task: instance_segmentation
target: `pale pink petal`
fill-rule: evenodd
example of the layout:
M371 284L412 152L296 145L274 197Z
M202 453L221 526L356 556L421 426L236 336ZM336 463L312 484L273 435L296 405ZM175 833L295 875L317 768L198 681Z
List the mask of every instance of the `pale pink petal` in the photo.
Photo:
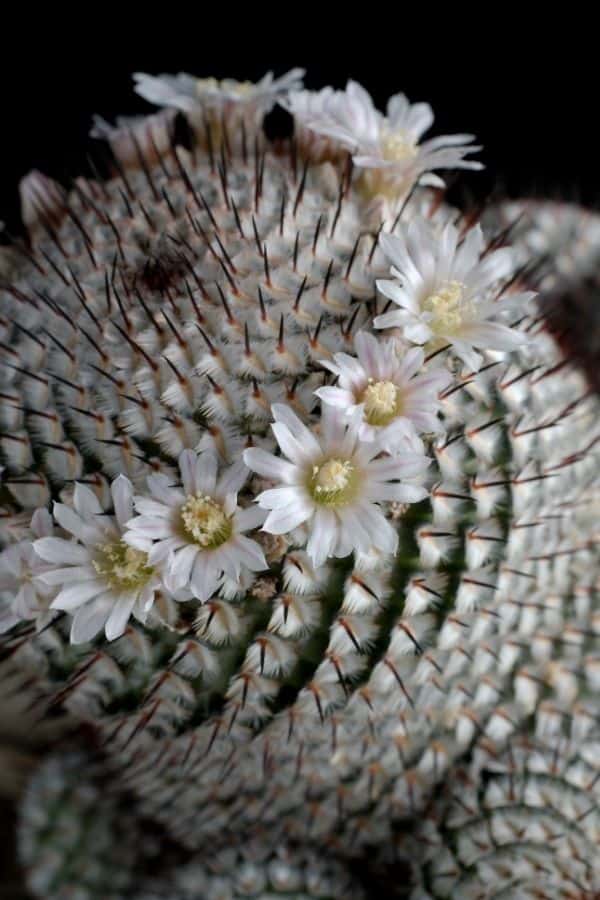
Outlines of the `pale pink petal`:
M300 488L295 486L291 487L281 487L265 490L258 496L257 501L263 509L281 509L305 500L304 493Z
M314 392L317 397L328 405L335 406L342 409L346 409L357 404L354 395L351 391L332 386L325 386L318 389Z
M119 526L124 527L125 523L133 516L133 487L129 479L123 475L119 475L112 483L111 488L111 493L114 506L115 516Z
M234 544L236 552L239 556L241 562L252 571L260 571L268 568L268 564L266 560L262 549L258 543L242 535L237 535Z
M66 611L70 611L78 607L97 596L97 595L106 590L106 583L99 579L96 579L74 584L62 589L54 599L51 604L51 608Z
M94 571L90 565L86 566L70 566L65 568L51 569L40 573L37 577L43 584L51 586L86 580L94 577Z
M151 538L155 540L165 539L171 536L173 532L170 522L163 518L143 515L140 515L129 520L126 524L127 528L139 533L144 537Z
M199 492L196 483L196 466L199 461L197 453L190 449L184 449L180 455L178 461L184 492L187 495L193 495ZM211 465L210 459L206 459L205 464L207 467ZM216 458L213 465L216 473ZM208 456L213 458L213 454L209 451Z
M45 537L37 540L33 543L34 549L39 556L46 561L61 564L83 565L89 562L90 558L89 551L84 547L71 541L53 537Z
M371 537L373 547L374 547L386 553L396 553L398 544L398 534L381 512L375 505L365 503L360 506L360 515L362 523L369 532Z
M195 467L195 475L194 480L195 486L193 491L186 491L186 493L201 493L209 496L213 496L216 488L217 481L218 461L215 452L211 450L207 450L198 456Z
M148 552L148 563L151 567L160 563L169 556L169 554L176 551L186 543L183 538L177 537L171 537L153 544ZM136 546L128 539L129 535L125 535L124 539L132 546Z
M411 477L425 471L431 462L430 458L413 453L404 453L397 456L392 456L378 460L375 460L369 464L369 474L374 481L387 481Z
M74 488L73 497L73 502L76 512L81 516L84 521L89 521L93 520L95 516L102 516L103 510L95 493L86 485L76 483Z
M82 606L75 612L70 633L70 640L72 644L88 643L101 631L112 608L112 602L111 595L105 593L89 603Z
M303 433L297 436L293 435L287 426L279 422L275 422L271 424L272 430L284 456L286 456L294 465L303 467L311 463L315 456L310 454L308 442L305 443ZM316 455L321 455L321 448L317 445Z
M483 362L483 356L479 353L468 343L466 341L454 339L452 343L453 348L456 353L469 368L473 372L478 372Z
M350 506L340 508L337 513L339 519L342 525L344 535L351 545L353 550L357 550L361 552L368 552L372 542L369 534L362 524L358 510Z
M283 424L294 437L302 446L306 455L311 458L320 453L320 446L315 436L289 407L284 404L276 403L272 405L272 413L276 422Z
M39 538L52 535L53 531L53 521L50 512L45 508L38 508L33 514L31 522L31 529L36 538Z
M173 514L173 507L149 498L137 496L135 499L135 507L137 512L145 516L164 518L170 518ZM122 524L128 527L131 527L129 523L135 521L135 519L131 519ZM185 499L181 494L181 502L183 503Z
M130 616L136 601L136 594L132 591L130 594L122 596L116 599L112 610L105 624L105 633L107 640L111 641L116 639L124 633Z
M313 509L309 503L301 501L296 501L293 506L274 510L270 512L263 526L263 531L273 534L284 534L291 531L311 517Z
M264 523L266 516L265 510L260 507L255 503L253 506L237 510L234 517L234 525L236 532L240 533L255 529Z
M167 476L159 474L148 475L147 481L148 487L152 495L161 502L169 506L175 506L183 503L185 499L183 492L179 489L173 486L170 480ZM137 497L135 501L137 504Z
M375 484L369 487L367 494L369 499L382 502L387 501L393 501L405 503L415 503L429 496L429 491L425 488L420 486L403 483L389 483L387 484Z
M191 581L190 586L195 596L203 602L205 602L213 595L217 588L220 575L209 558L204 558L202 554L199 554L192 571Z
M311 530L307 546L307 552L315 566L322 565L328 557L332 555L334 549L338 539L338 528L335 515L333 511L326 509L318 509L315 514L311 526Z
M529 341L528 335L499 323L487 322L482 322L461 328L461 335L467 341L483 349L511 351Z
M199 546L195 544L190 544L183 547L169 557L166 568L165 583L169 590L174 592L180 589L189 583L193 566L197 556L201 550Z
M242 488L246 482L249 476L249 469L242 460L238 460L237 462L227 468L220 476L217 483L215 495L220 498L229 494L237 494Z
M268 480L278 481L282 481L289 484L296 484L301 477L301 471L295 466L288 462L265 451L261 448L250 448L245 450L243 455L244 461L250 469Z

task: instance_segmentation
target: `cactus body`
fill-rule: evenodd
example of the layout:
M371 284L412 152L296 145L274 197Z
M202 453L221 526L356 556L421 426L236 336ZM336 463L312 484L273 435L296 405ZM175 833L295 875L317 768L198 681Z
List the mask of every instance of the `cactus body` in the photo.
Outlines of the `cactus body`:
M298 897L312 890L299 869L320 850L348 861L369 854L380 869L404 859L412 872L410 884L396 886L418 896L539 896L535 872L544 871L546 897L591 896L598 884L597 671L597 397L546 329L544 299L567 272L547 259L553 234L543 223L516 223L511 207L489 211L483 261L515 236L510 271L497 278L491 293L509 304L502 321L528 340L514 350L478 347L479 361L445 340L425 343L423 373L447 378L438 396L441 433L423 433L400 451L430 456L429 469L407 475L407 503L378 496L376 506L399 535L397 552L333 552L318 565L303 521L279 534L250 529L267 562L232 579L224 568L208 598L188 588L169 590L157 575L149 608L131 601L131 619L114 641L109 607L75 625L68 603L58 615L41 586L53 563L28 557L33 537L46 552L81 529L120 513L113 480L122 474L149 505L148 480L164 474L163 495L182 486L201 553L227 537L216 499L187 491L181 451L210 454L219 472L277 448L270 426L283 403L321 440L328 428L316 391L335 385L330 370L337 353L354 356L357 332L375 333L392 306L375 283L390 276L384 236L423 220L437 241L453 221L463 242L473 222L445 204L437 188L420 187L391 198L388 169L373 182L349 167L346 149L299 129L296 140L269 144L252 116L226 106L220 118L208 106L203 116L188 114L194 133L191 151L175 144L170 115L113 136L115 172L107 181L77 179L68 193L37 175L25 185L30 241L5 253L2 293L4 517L15 584L32 583L25 610L14 610L15 585L4 596L5 654L37 677L39 690L93 730L113 792L128 791L140 819L154 822L212 878L206 848L229 869L253 871L260 886L251 896L272 896L276 847L292 847ZM125 526L94 556L95 573L120 588L147 584L156 571L152 557L130 555ZM309 489L316 504L329 504L349 470L315 467ZM278 482L260 469L237 492L240 511ZM188 896L184 873L157 875L155 896ZM28 531L31 511L60 499L54 519L39 536ZM560 850L547 867L550 819L563 802ZM458 290L452 280L427 308L448 318ZM593 264L593 252L579 236L568 245L577 271ZM536 305L510 306L510 298L532 283L544 290ZM44 839L54 854L53 836L70 830L49 816ZM408 348L399 326L389 330L401 360ZM117 799L105 819L130 827ZM81 800L71 792L66 814L81 822ZM31 883L41 896L61 896L46 879ZM104 896L102 863L87 896ZM22 844L32 860L42 839L38 831ZM238 896L227 871L222 896ZM333 896L344 896L346 882L340 873ZM372 394L379 415L388 394ZM395 459L386 447L374 464ZM58 873L66 857L56 850ZM69 550L78 566L82 550Z

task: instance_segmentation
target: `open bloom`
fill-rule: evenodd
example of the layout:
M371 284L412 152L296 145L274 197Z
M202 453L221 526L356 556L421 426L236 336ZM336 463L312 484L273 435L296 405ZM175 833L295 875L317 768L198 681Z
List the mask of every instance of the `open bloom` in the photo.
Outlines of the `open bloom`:
M465 134L441 136L420 143L422 136L432 126L434 116L431 107L425 103L411 104L402 93L389 98L386 117L376 109L368 92L359 84L350 79L344 91L337 91L327 88L315 93L306 91L292 92L284 103L300 125L323 137L338 143L352 154L354 165L361 168L385 170L396 186L397 193L409 189L421 175L440 169L452 168L475 169L483 168L479 162L464 159L466 155L479 149L471 144L473 136Z
M418 374L423 365L424 353L419 347L412 347L403 353L395 340L378 341L372 334L361 332L355 338L356 358L344 353L335 353L333 361L322 360L321 364L338 376L337 385L321 387L315 393L325 403L345 410L348 415L358 414L360 418L359 436L362 441L378 440L381 448L392 454L406 449L406 439L424 432L435 432L440 430L438 393L448 385L451 377L447 371L439 369L429 373Z
M148 554L149 565L163 564L163 579L166 589L174 593L187 588L202 601L207 601L217 588L223 576L238 582L246 571L258 571L269 568L258 543L244 534L258 526L264 517L256 507L243 509L237 505L237 494L246 480L248 473L245 466L238 464L229 467L218 477L217 456L208 450L200 455L191 450L184 450L178 459L183 489L172 486L166 475L152 475L146 480L152 497L136 496L134 504L139 515L129 519L124 539L131 547Z
M279 486L263 491L257 499L260 506L270 511L262 529L273 534L284 534L305 523L309 533L307 551L315 565L321 565L329 556L344 557L354 550L367 553L373 547L389 554L396 551L398 539L396 532L386 519L379 505L383 501L416 502L428 494L420 485L402 483L402 479L421 474L430 462L423 454L408 452L398 456L377 458L382 451L377 441L366 443L359 440L359 422L357 417L350 420L337 409L324 406L319 440L285 404L274 404L272 410L275 421L272 428L285 460L258 448L247 449L244 454L246 464L264 478L277 482Z
M150 564L146 553L131 548L123 541L123 529L133 510L133 488L128 479L120 474L110 486L116 516L105 515L95 494L86 485L76 484L73 496L73 508L61 503L54 503L54 520L74 538L70 540L52 536L42 537L34 542L33 548L41 558L52 565L39 575L39 580L48 586L60 588L50 607L73 614L70 637L72 644L90 641L103 629L108 640L116 639L124 633L130 614L143 622L153 604L155 592L160 586L160 577L154 566Z
M268 72L259 82L253 83L248 81L240 82L234 79L224 79L220 81L213 78L200 79L184 73L173 75L164 74L153 76L142 73L134 73L135 89L138 94L148 101L156 105L176 108L186 113L194 114L206 109L227 112L235 108L261 115L268 113L275 103L290 90L296 90L301 87L304 69L295 68L275 79L272 72Z
M48 565L35 551L32 541L27 537L10 545L0 553L0 596L2 603L0 610L0 633L5 632L19 622L25 620L35 620L38 628L43 626L55 616L48 608L57 591L40 580L39 576L49 569ZM35 511L31 520L30 530L35 539L53 535L53 525L52 518L48 510L41 508Z
M509 301L496 302L492 287L497 288L513 268L512 251L506 247L482 256L485 242L480 225L471 229L459 246L459 231L450 223L438 234L429 223L414 220L399 236L381 235L381 247L392 264L391 270L394 280L379 280L376 287L399 307L375 318L374 325L378 328L401 328L406 339L419 344L431 343L432 347L451 345L459 357L476 372L480 367L483 358L474 348L510 351L526 342L527 335L501 323L489 321L494 316L515 307L524 310L524 305L534 296L531 292L511 296Z

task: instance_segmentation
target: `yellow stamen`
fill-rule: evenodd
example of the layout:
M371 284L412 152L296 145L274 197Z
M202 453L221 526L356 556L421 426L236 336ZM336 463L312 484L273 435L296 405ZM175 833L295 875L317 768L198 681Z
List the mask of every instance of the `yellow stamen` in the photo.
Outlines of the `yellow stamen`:
M92 563L97 574L105 578L112 588L119 590L130 590L142 588L151 577L154 571L153 567L149 566L147 553L130 546L123 541L113 542L100 546L97 558Z
M354 465L348 460L339 459L334 457L318 465L313 466L309 483L309 489L314 499L320 504L328 506L337 506L346 504L354 498L358 484L358 474Z
M410 174L411 168L410 163L418 156L418 145L405 133L401 131L383 131L380 140L380 149L382 158L387 162L396 163L407 163L407 166L390 169L384 168L363 169L356 181L357 190L366 198L384 197L391 201L396 200L410 188L412 183Z
M201 95L208 90L226 90L240 96L247 95L255 86L254 82L247 81L239 82L232 79L222 81L212 78L198 79L196 82L196 89L198 94Z
M432 318L428 323L432 332L437 335L451 335L456 333L467 319L472 316L472 303L465 301L464 296L466 288L463 283L453 280L442 283L435 292L427 297L421 304L422 309L432 314Z
M369 378L369 383L363 392L361 401L364 405L364 416L367 423L374 426L381 426L386 425L400 415L402 407L402 397L399 388L392 381L381 381L375 382Z
M383 135L380 143L383 158L387 161L392 162L401 162L415 158L418 152L416 144L402 132L388 132Z
M222 505L209 496L194 495L187 498L180 511L183 529L187 537L191 539L205 549L214 549L228 540L232 532L231 520L226 514Z

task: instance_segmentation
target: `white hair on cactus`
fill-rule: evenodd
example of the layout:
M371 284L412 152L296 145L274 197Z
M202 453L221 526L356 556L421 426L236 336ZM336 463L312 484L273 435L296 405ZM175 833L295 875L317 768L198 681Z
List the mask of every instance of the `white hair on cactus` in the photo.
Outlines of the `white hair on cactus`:
M559 273L596 271L597 218L555 208L556 222L528 203L491 208L481 215L483 240L473 216L453 209L397 158L393 166L351 167L344 142L308 131L298 114L294 137L271 141L261 127L262 100L238 85L193 85L189 129L134 125L107 178L78 178L67 191L43 184L44 201L24 208L31 221L26 242L0 249L1 536L10 546L33 535L28 530L34 509L58 499L58 516L72 525L84 484L97 501L90 501L74 532L88 535L113 522L111 480L127 476L142 504L138 553L160 555L162 541L181 540L199 564L197 595L176 587L177 560L167 555L152 567L158 576L151 609L143 623L134 614L117 641L99 627L93 646L70 647L71 615L18 623L2 637L2 656L37 691L92 727L109 765L111 794L126 788L134 816L164 828L169 853L199 851L205 879L191 885L201 894L217 854L243 839L247 854L229 856L228 888L240 870L242 887L277 847L321 846L356 860L366 853L389 881L390 865L408 858L406 888L479 896L482 885L465 859L484 872L484 891L536 891L536 877L556 875L553 841L535 845L542 864L533 878L521 827L536 839L562 803L542 783L573 769L593 800L597 751L598 398L578 371L569 333L558 333L545 287L559 288ZM525 761L536 778L526 822L516 810L510 864L485 837L477 853L478 824L470 830L463 861L458 837L444 816L455 795L477 809L491 782L508 798L498 766L519 767ZM176 460L239 472L245 450L256 469L238 484L227 508L253 518L246 534L264 571L244 565L236 549L222 541L223 555L207 581L203 561L229 529L224 496L192 490L187 494ZM408 349L408 326L422 327L419 291L431 274L430 309L448 320L464 314L456 283L468 248L479 339L466 347L418 333L426 346ZM378 421L392 413L413 428L382 443L329 403L361 375L353 405ZM392 148L400 157L412 138L418 155L429 111L395 99L392 117L401 134ZM410 312L376 290L385 277L415 301L414 317L375 337L374 319ZM578 838L596 817L566 789L577 854L594 862L593 850ZM96 557L98 579L132 575L127 544ZM419 416L398 416L398 390L445 375L437 391L419 393ZM403 242L403 272L391 277L386 249L396 236ZM513 812L481 809L508 836ZM588 870L573 858L573 873L587 890ZM278 519L282 535L259 530L262 520ZM75 536L59 545L76 555L85 546ZM45 843L52 857L60 835L50 828ZM93 868L94 853L81 852L82 871ZM545 295L528 304L529 290L543 285ZM284 504L261 512L258 497ZM314 518L325 509L330 515L319 531ZM513 348L498 347L496 325Z

